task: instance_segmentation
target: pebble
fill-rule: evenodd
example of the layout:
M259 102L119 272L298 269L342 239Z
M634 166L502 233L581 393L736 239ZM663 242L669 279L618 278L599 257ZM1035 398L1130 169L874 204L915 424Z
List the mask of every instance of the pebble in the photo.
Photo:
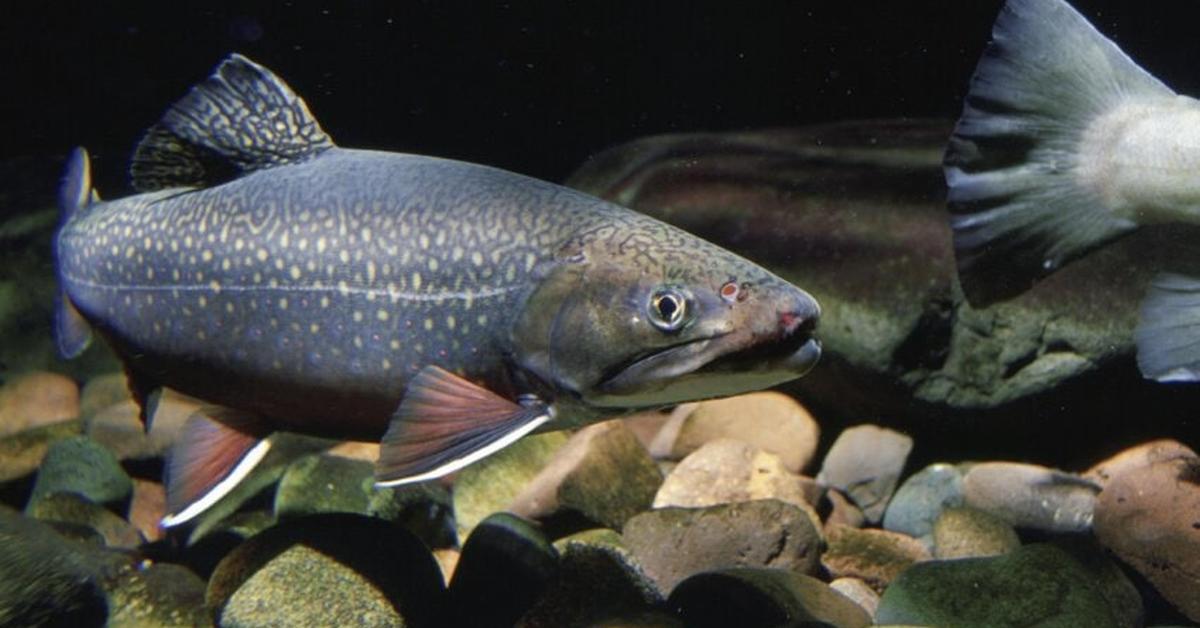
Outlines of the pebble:
M122 371L98 375L90 378L84 383L80 393L80 417L85 419L109 406L118 404L124 401L133 401L126 376Z
M129 572L114 585L109 594L109 611L108 626L212 626L212 612L205 604L205 581L185 567L173 564L159 563Z
M37 506L38 501L56 493L69 492L77 493L92 502L106 507L116 512L126 512L128 501L132 493L132 482L111 452L107 449L84 436L76 436L55 442L48 450L38 472L26 510L33 511Z
M869 616L874 617L878 607L880 595L864 581L858 578L847 577L833 579L829 584L830 588L847 597L865 611Z
M1098 499L1095 514L1095 534L1099 541L1153 584L1159 593L1192 621L1200 622L1200 458L1183 454L1176 447L1171 455L1145 465L1124 465L1110 476Z
M495 513L476 526L464 544L455 569L455 574L448 587L448 607L451 625L461 626L509 628L528 611L553 580L559 568L559 554L533 523L508 513Z
M859 528L863 526L866 520L862 510L845 496L837 489L826 490L825 496L830 504L830 510L824 522L823 530L827 530L832 527L843 526L855 528Z
M901 485L889 503L882 522L884 529L900 533L930 542L934 524L944 508L959 506L963 503L961 470L953 465L939 463L928 466L907 478Z
M851 600L816 578L786 570L742 567L718 570L695 575L680 583L671 594L668 603L690 628L726 628L732 626L830 626L836 628L862 628L871 625L870 615Z
M32 503L27 515L45 521L58 521L86 526L96 531L104 540L105 546L123 549L134 549L140 546L144 540L138 530L132 524L105 508L89 501L76 493L53 493Z
M926 626L1086 626L1090 628L1126 628L1141 624L1128 618L1141 615L1141 604L1128 581L1119 590L1103 583L1110 573L1097 573L1089 563L1103 559L1102 555L1081 562L1070 551L1051 544L1032 544L1002 556L921 562L904 571L883 594L875 618L877 624L906 624Z
M47 452L53 444L71 437L78 436L82 430L82 423L77 420L69 420L29 430L0 439L0 483L7 482L28 476L36 471L44 459Z
M285 521L249 539L224 558L210 577L206 595L207 603L217 612L220 624L234 626L323 625L438 626L445 613L444 590L440 569L423 543L399 527L380 520L347 513L327 513Z
M811 463L820 437L819 426L810 413L793 398L779 392L759 392L699 403L684 417L664 457L679 461L711 440L730 438L745 442L778 456L786 469L797 474ZM668 448L666 442L655 447Z
M463 469L454 479L453 498L454 515L459 541L465 541L474 526L491 514L506 509L513 501L550 461L557 450L567 442L569 435L561 430L528 436L484 459Z
M133 482L132 496L127 517L130 523L149 541L156 541L162 538L164 532L158 524L166 513L165 490L161 483L134 477Z
M774 499L793 504L811 513L804 482L798 476L788 471L777 456L740 441L728 439L718 439L705 444L679 463L665 479L654 500L653 507L660 508L671 506L686 507L699 507L762 499ZM817 525L820 520L812 513Z
M28 430L76 418L80 416L80 391L76 383L68 377L52 373L35 371L18 376L5 382L0 388L0 438Z
M1160 439L1129 448L1095 465L1082 474L1084 478L1095 483L1103 488L1111 478L1133 470L1160 462L1178 459L1196 458L1197 454L1192 449L1176 440Z
M931 559L930 553L921 542L905 535L878 529L858 529L842 526L826 530L827 548L820 558L821 564L833 578L854 577L866 582L877 591L882 591L899 575L914 564Z
M945 508L935 523L932 535L935 557L942 559L977 557L1005 554L1019 547L1020 541L1013 527L1000 518L980 510L966 507Z
M663 479L655 462L641 443L623 421L612 420L588 426L575 432L563 446L556 451L547 464L522 490L507 507L508 511L529 518L544 518L563 512L575 513L596 524L619 530L630 517L649 508Z
M656 410L648 410L626 416L621 419L644 447L653 454L651 450L654 440L675 413L680 412L682 408L688 407L686 411L690 411L690 407L695 404L683 404L668 411Z
M325 512L342 512L367 514L370 482L373 477L373 466L367 462L317 454L310 454L291 463L284 472L276 489L273 510L277 518L294 517ZM366 490L364 490L364 480L368 481Z
M841 489L862 509L869 523L878 523L883 516L889 500L896 486L913 443L911 438L898 432L872 425L861 425L844 430L838 437L825 457L817 480L825 486Z
M1090 530L1098 487L1079 476L1036 465L1006 462L989 462L973 465L963 479L964 504L994 515L1019 528L1027 528L1050 532L1080 532Z
M623 536L626 545L661 591L670 592L678 582L696 573L729 567L743 566L779 568L800 573L813 573L817 567L821 544L821 535L808 516L794 505L776 500L759 500L695 508L660 508L637 515L627 523Z

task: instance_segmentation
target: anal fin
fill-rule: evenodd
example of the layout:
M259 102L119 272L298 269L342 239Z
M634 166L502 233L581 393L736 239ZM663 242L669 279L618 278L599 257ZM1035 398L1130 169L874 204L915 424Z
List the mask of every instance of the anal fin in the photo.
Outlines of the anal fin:
M425 367L412 381L382 441L376 472L376 486L393 486L430 480L451 473L488 456L518 440L552 418L551 408L541 404L525 406L513 402L436 366Z
M240 483L267 453L271 445L265 438L269 433L255 416L224 408L205 407L195 412L187 419L179 438L168 454L165 475L167 514L160 524L165 528L180 525L195 518L218 501Z

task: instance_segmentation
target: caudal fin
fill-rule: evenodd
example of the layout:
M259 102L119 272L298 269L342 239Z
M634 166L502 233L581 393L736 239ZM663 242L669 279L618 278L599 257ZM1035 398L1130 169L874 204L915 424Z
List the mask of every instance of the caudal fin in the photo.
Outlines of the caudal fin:
M1169 89L1138 66L1063 0L1008 0L994 24L993 37L972 78L962 114L947 148L944 165L959 274L968 300L979 305L1018 294L1067 261L1136 227L1135 222L1113 215L1094 185L1080 176L1079 167L1091 156L1080 153L1085 131L1099 117L1130 100L1173 95Z
M67 167L59 193L60 224L65 225L78 212L99 199L92 187L89 155L84 148L76 148L68 158ZM74 306L63 288L60 279L60 288L55 309L55 332L57 345L61 355L65 358L74 358L84 351L90 343L92 336L90 326Z
M1190 382L1200 380L1200 279L1179 275L1161 275L1154 280L1143 303L1139 323L1135 333L1138 363L1144 377L1164 382Z

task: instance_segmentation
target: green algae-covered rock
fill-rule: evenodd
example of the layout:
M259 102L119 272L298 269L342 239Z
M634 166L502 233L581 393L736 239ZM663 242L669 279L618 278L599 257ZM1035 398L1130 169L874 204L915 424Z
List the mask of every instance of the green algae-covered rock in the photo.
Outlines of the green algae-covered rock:
M490 516L476 526L464 545L448 589L448 609L455 619L454 624L460 626L509 628L532 606L553 579L559 567L559 554L533 524L509 513L498 513Z
M966 507L944 508L934 525L932 536L935 556L940 559L976 557L1004 554L1020 546L1020 541L1013 527L1003 520L986 512Z
M795 626L831 626L837 628L861 628L871 624L871 617L855 603L816 578L780 569L750 568L732 568L694 575L680 583L671 594L668 602L684 620L685 625L694 628L722 628L730 626L754 627Z
M171 564L155 564L143 569L132 571L112 586L109 596L110 613L108 626L150 626L201 627L213 625L212 611L205 605L205 582L194 573L182 566Z
M524 489L529 482L541 472L557 450L567 442L570 435L562 430L526 437L493 455L462 470L455 479L453 492L454 514L460 542L468 537L471 529L490 514L505 510Z
M457 545L452 499L449 490L437 482L425 482L397 487L376 488L373 475L363 480L363 490L369 494L366 514L393 522L406 528L432 548L447 548Z
M132 493L132 481L109 450L85 437L77 436L58 441L49 448L40 466L27 509L30 513L37 505L38 501L56 493L70 492L79 494L94 503L122 512Z
M41 498L35 502L31 502L28 514L36 519L63 522L81 525L91 528L103 537L105 545L115 548L132 549L136 548L144 542L140 532L130 523L103 507L93 503L76 493L56 493Z
M289 465L281 477L275 493L274 510L277 517L282 518L327 512L343 512L366 514L370 497L364 490L364 480L373 476L373 465L369 462L332 456L314 454L300 458Z
M1140 599L1130 608L1129 585L1112 585L1110 567L1096 567L1097 558L1079 560L1072 552L1051 544L1036 544L1023 547L1003 556L929 561L914 565L898 577L884 593L876 617L878 623L930 625L942 628L1079 628L1124 628L1141 624L1130 620L1132 616L1140 617Z
M403 528L381 520L347 513L326 513L285 521L249 539L224 558L210 577L205 600L217 611L221 626L329 625L440 626L444 615L444 587L439 567L425 546Z
M8 482L22 478L34 472L42 462L50 447L57 442L79 435L83 429L79 420L70 420L25 431L0 439L0 482Z

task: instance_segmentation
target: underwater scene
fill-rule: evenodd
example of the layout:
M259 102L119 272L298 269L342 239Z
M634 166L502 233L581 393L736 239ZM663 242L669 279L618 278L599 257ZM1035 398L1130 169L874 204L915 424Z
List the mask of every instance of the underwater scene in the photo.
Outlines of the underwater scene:
M1094 0L866 3L354 2L11 5L0 23L0 139L0 626L824 627L1129 628L1200 625L1200 110L1194 1Z

